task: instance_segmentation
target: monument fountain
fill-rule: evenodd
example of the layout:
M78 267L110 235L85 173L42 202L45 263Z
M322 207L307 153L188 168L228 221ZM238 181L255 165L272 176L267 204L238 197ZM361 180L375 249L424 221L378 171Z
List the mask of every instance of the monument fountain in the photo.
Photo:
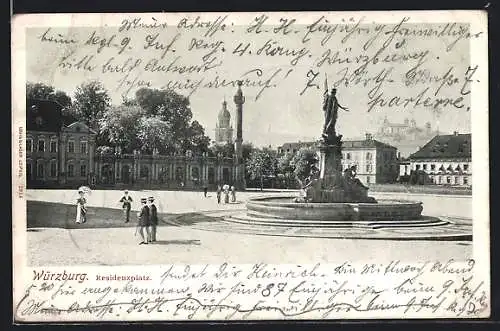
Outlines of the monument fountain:
M338 135L335 128L339 109L348 110L339 104L336 95L336 90L332 89L330 94L327 89L324 96L323 109L325 119L322 135L318 143L320 153L319 166L312 166L309 176L303 181L300 196L265 196L248 199L245 211L231 213L223 217L224 221L252 227L267 226L265 231L280 235L278 228L283 227L283 231L289 234L292 229L293 235L308 235L315 234L320 236L337 237L392 239L428 239L434 236L440 240L458 240L471 237L469 224L457 222L445 217L422 216L423 206L420 201L394 200L378 200L368 195L369 188L364 185L356 178L355 166L342 171L342 135ZM374 233L382 229L382 233ZM430 232L427 228L433 228Z
M364 221L398 221L419 219L423 208L421 202L401 201L377 201L372 197L368 196L368 187L364 186L355 176L355 167L349 168L343 172L341 163L342 135L336 135L336 125L339 109L348 110L339 104L336 95L336 89L332 89L331 93L325 93L323 108L325 119L321 139L318 143L320 152L319 169L313 167L301 190L302 194L300 197L265 197L251 199L247 204L247 215L257 220L273 220L276 224L279 219L291 221L297 224L305 223L323 225Z

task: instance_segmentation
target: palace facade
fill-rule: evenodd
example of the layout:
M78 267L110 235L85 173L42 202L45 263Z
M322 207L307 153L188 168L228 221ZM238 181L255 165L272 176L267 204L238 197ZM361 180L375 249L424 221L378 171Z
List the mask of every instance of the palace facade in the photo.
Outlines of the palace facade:
M196 155L190 151L168 155L160 155L156 150L151 154L144 154L137 150L130 154L121 153L120 148L103 152L97 152L96 139L97 134L83 122L64 123L61 105L54 101L44 100L32 100L27 106L26 163L27 188L46 187L76 187L80 185L103 186L146 187L160 189L197 189L206 186L212 188L223 184L233 185L241 190L245 188L244 165L241 161L241 149L242 129L239 130L236 152L233 158L225 157L221 154L211 158L208 154ZM240 87L234 99L240 114L244 100ZM221 118L226 125L228 111L224 104ZM225 142L232 141L232 129L224 134Z
M471 164L472 160L471 149L471 134L461 134L455 132L450 135L437 135L433 138L419 150L411 155L406 161L401 163L400 168L400 176L409 176L412 172L417 173L421 178L424 174L426 176L418 180L423 184L451 185L462 186L470 186L472 183L472 171Z

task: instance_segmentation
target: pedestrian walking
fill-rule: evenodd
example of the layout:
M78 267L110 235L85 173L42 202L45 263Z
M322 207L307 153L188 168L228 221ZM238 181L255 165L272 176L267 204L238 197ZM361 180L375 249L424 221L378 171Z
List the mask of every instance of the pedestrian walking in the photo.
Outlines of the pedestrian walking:
M86 221L86 216L87 210L86 206L87 200L86 202L85 194L83 190L78 190L79 197L77 200L76 209L77 207L76 222L78 224L85 223Z
M225 204L229 203L229 189L230 189L229 185L225 184L223 187L224 195L224 202Z
M204 196L206 198L207 198L208 188L206 184L205 184L203 188Z
M234 185L232 185L231 188L231 200L233 203L236 202L236 189Z
M140 233L142 240L139 244L139 245L144 244L148 244L148 240L150 236L149 233L150 217L149 208L147 205L147 199L142 197L141 202L142 206L140 211L138 214L138 229Z
M148 200L149 204L150 220L150 242L156 242L156 237L158 221L157 208L155 204L154 203L154 197L149 197Z
M125 190L124 192L124 196L118 201L123 204L122 205L125 221L125 223L128 223L130 219L131 204L133 201L131 197L129 196L128 191L129 190Z
M217 196L217 203L219 204L221 203L221 199L222 189L220 185L218 185L217 188L216 192Z

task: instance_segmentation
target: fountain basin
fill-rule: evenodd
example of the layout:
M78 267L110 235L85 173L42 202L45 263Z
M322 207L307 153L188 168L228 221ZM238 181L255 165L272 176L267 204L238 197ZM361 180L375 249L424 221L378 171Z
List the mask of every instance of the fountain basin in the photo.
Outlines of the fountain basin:
M247 215L254 218L296 220L333 221L357 221L414 220L420 218L423 208L421 202L398 200L379 200L378 203L298 203L293 201L294 197L262 197L250 199L247 205Z

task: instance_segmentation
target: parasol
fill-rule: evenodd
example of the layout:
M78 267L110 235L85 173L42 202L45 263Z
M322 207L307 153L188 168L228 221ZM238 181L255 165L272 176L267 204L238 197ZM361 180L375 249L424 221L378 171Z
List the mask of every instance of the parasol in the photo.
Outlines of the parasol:
M87 186L83 186L79 187L78 191L81 191L85 193L86 194L90 195L91 193L91 189Z

